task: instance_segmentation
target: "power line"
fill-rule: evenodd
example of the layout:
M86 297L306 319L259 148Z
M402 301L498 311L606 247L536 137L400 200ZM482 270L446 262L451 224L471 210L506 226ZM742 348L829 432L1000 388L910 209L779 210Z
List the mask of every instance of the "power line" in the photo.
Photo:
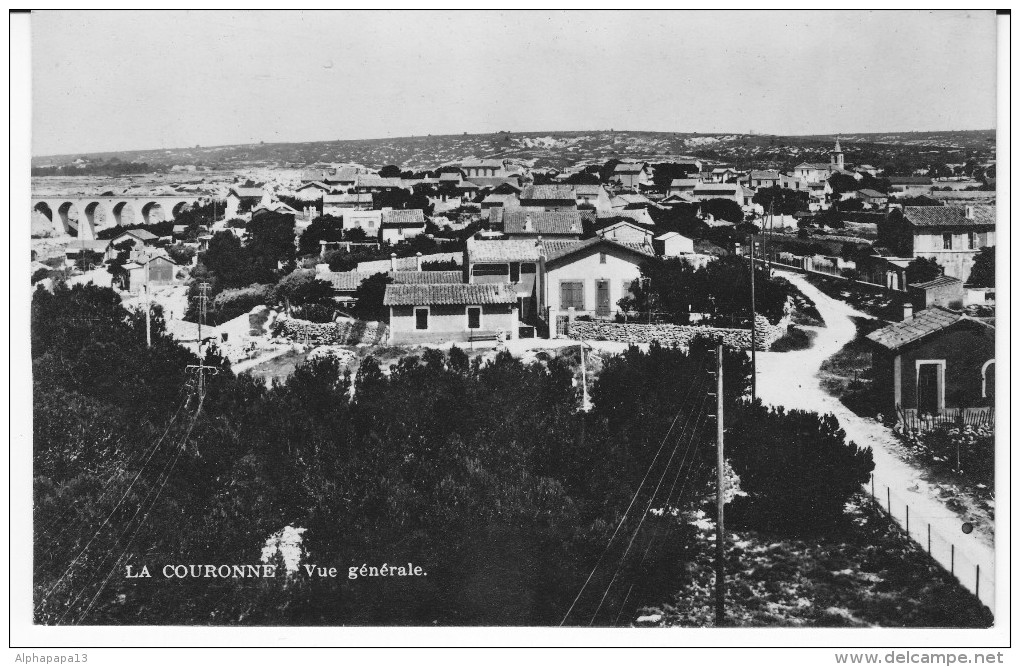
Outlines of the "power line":
M638 525L634 531L617 568L599 603L590 621L589 626L593 624L621 570L638 535L665 478L674 457L683 439L683 431L678 439L671 455L664 468L657 485L649 499L644 512L641 515ZM696 414L701 414L704 409L704 404L707 394L702 397L702 402ZM676 472L678 477L683 464L683 458ZM689 414L688 424L691 419ZM687 449L684 455L686 457Z
M658 458L662 451L665 444L683 411L684 405L694 388L689 384L687 396L681 401L676 414L656 452L621 519L592 570L565 614L559 625L564 625L598 568L601 564L625 521Z

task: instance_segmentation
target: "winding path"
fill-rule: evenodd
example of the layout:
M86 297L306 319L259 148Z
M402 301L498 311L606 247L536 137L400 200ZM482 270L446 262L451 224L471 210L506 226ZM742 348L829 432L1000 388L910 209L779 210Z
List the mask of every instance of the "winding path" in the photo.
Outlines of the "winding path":
M902 460L896 453L902 446L890 429L875 420L858 416L821 388L818 373L822 363L855 337L856 327L850 316L871 318L843 302L827 296L798 274L783 272L786 277L814 302L826 325L822 327L801 327L816 332L812 347L806 350L786 352L762 352L757 355L757 393L765 404L834 414L850 440L873 449L875 463L874 494L884 507L888 507L900 525L906 528L909 520L909 534L923 549L928 549L930 532L931 555L947 569L951 569L963 585L974 593L994 612L995 582L994 534L990 520L976 521L973 506L961 512L953 509L943 499L943 489L926 481L922 471ZM974 521L977 528L969 535L961 531L963 521Z

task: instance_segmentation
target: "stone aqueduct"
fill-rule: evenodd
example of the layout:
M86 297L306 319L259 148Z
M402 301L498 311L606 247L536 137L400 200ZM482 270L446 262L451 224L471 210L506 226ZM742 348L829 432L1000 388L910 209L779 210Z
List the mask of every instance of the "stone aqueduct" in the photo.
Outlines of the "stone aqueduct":
M59 235L69 234L76 229L78 238L84 240L95 239L97 231L118 225L139 224L151 224L171 220L183 209L204 201L205 197L184 195L151 195L147 196L72 196L32 196L33 217L40 214L47 220L53 232Z

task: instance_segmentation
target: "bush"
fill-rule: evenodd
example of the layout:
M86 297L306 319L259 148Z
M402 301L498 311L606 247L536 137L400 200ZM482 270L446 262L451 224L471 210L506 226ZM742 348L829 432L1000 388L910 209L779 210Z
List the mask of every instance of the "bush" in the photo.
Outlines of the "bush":
M50 269L39 269L32 274L31 282L34 284L49 277L50 273L51 273Z
M936 467L948 472L959 470L975 482L982 483L992 490L994 483L994 463L995 455L994 432L986 426L975 426L960 424L944 424L924 432L920 432L897 425L896 430L921 459L930 462Z
M166 247L166 251L173 261L180 266L185 266L191 263L196 254L195 248L181 244L174 244Z
M295 318L318 323L332 322L336 314L337 310L335 306L317 303L310 303L292 309L292 314Z
M812 412L764 407L760 402L738 404L729 424L726 448L732 466L740 478L741 489L748 495L734 499L731 515L735 524L754 529L801 534L831 530L840 524L846 502L868 480L874 464L871 450L846 441L844 432L833 415L820 416Z
M277 299L274 286L262 284L257 284L242 288L222 290L213 300L213 315L217 324L228 321L249 312L258 305L274 305Z

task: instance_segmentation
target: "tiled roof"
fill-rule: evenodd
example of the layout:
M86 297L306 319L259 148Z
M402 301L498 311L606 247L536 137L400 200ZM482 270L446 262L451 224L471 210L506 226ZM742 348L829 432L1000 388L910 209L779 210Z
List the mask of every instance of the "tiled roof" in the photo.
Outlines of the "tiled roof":
M601 185L597 184L579 184L572 186L576 195L598 195L603 189Z
M671 180L670 187L674 187L697 186L700 182L700 180L695 178L679 178Z
M338 291L355 291L361 284L361 282L375 274L367 272L350 271L346 272L322 272L316 274L316 278L331 282L334 289Z
M864 196L871 198L883 198L889 196L873 189L863 189L858 191L858 193Z
M469 238L467 242L467 255L470 263L506 262L527 261L539 261L539 248L537 240L509 239L481 239ZM560 251L577 246L583 242L575 240L543 239L542 244L547 253Z
M933 307L918 312L909 320L892 324L867 335L868 339L881 346L891 350L896 350L942 330L959 322L965 320L977 323L983 326L992 326L979 320L965 316L961 313L937 307Z
M340 194L323 194L323 204L339 204L343 203L358 204L366 203L372 205L373 199L372 193L344 193Z
M932 280L920 283L910 284L909 287L914 287L922 289L927 289L956 284L961 284L962 286L963 281L952 276L942 275Z
M481 189L488 188L496 188L505 184L509 185L519 192L520 190L519 178L515 176L509 176L505 177L472 177L470 181Z
M903 208L903 218L910 225L923 228L931 227L987 226L995 224L995 205L975 205L970 207L964 206L907 206ZM966 214L968 208L973 209L973 218L967 218Z
M466 180L462 180L455 186L459 189L466 190L478 190L482 188L479 185L471 181Z
M460 271L430 271L426 270L420 271L414 270L412 271L392 271L388 274L395 284L446 284L463 282L463 273Z
M519 201L516 194L489 194L482 201L483 204L491 204L500 203L504 206L508 204L515 204Z
M614 246L649 257L655 257L654 252L649 248L641 244L626 243L598 236L597 237L585 240L569 246L549 247L549 243L543 242L546 252L546 259L550 262L561 259L595 246L604 245Z
M383 304L387 306L425 305L467 305L512 304L517 302L517 294L509 284L498 283L478 284L454 283L456 284L387 284Z
M614 207L625 206L639 204L650 204L652 201L645 196L640 194L624 193L612 198L610 203Z
M636 174L641 172L644 167L644 163L618 163L614 169L614 173L619 174Z
M382 224L388 226L424 226L425 222L423 211L420 209L408 209L404 210L398 209L382 211Z
M531 233L538 234L581 234L583 229L580 215L578 211L541 211L525 209L511 208L503 211L503 232L509 234Z
M354 182L359 174L358 169L347 167L349 168L339 168L330 173L325 173L325 179L328 181L341 182Z
M320 181L316 180L314 181L306 182L299 186L296 190L302 190L308 188L314 188L326 191L330 191L330 186Z
M360 174L355 177L354 187L378 187L401 188L403 187L402 179L398 178L384 178L374 174Z
M529 185L525 187L520 196L521 200L559 200L573 202L577 199L573 187L569 185L563 185L547 184L545 185Z
M750 176L753 181L754 179L761 180L780 180L780 174L775 171L764 171L752 170Z
M364 273L387 273L393 270L390 259L362 262L357 265L357 271ZM422 255L421 262L438 262L455 261L458 265L463 263L463 252L448 252ZM395 258L396 270L400 271L409 270L416 270L417 265L415 257Z
M930 197L937 200L976 201L994 201L996 198L996 192L992 190L990 191L934 191L930 193Z
M796 165L795 169L803 169L828 170L831 165L827 163L810 163L807 162Z
M128 230L120 234L114 238L119 238L125 235L131 235L143 241L155 240L159 238L158 236L147 230L141 229L131 229L133 230Z

